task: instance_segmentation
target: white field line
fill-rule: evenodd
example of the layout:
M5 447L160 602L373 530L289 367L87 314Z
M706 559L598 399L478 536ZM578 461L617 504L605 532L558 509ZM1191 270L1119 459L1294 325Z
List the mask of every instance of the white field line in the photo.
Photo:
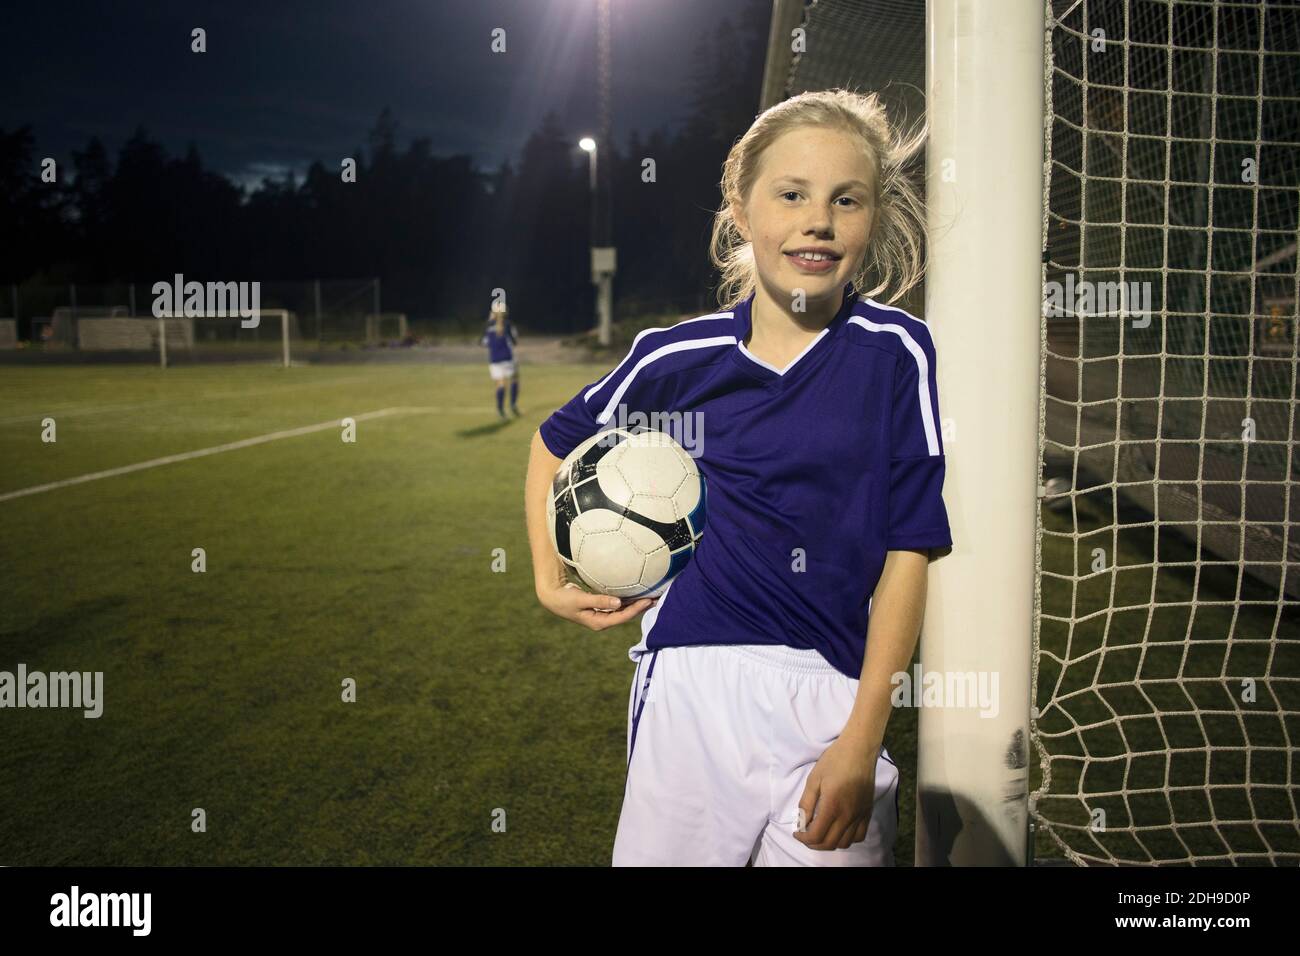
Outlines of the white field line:
M310 389L331 387L366 380L370 376L353 376L346 378L221 393L206 393L177 401L169 397L161 397L155 400L146 402L89 405L83 404L68 404L47 409L45 413L29 413L0 418L0 426L20 423L39 422L45 417L63 417L93 415L164 406L168 409L187 404L198 404L228 398L234 399Z
M0 502L101 479L123 475L160 466L254 446L282 439L300 436L320 431L341 428L341 418L325 422L271 433L220 445L167 456L0 494ZM398 414L427 413L481 413L494 410L483 407L398 406L350 416L357 422Z

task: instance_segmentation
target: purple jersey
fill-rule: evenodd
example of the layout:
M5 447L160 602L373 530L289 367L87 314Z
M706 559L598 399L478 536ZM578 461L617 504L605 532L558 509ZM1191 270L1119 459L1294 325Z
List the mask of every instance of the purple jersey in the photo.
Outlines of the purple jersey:
M508 318L503 321L503 334L497 334L495 320L489 320L479 344L489 347L489 363L501 362L513 360L513 351L512 346L517 343L517 338L513 327Z
M889 550L948 548L952 542L942 491L945 469L937 396L934 347L926 324L908 313L856 295L849 284L837 315L783 371L746 350L753 294L734 309L640 332L624 360L605 377L582 390L541 424L541 435L550 452L561 458L598 430L664 413L683 413L658 420L693 454L708 484L708 522L694 557L642 620L645 648L702 644L777 644L816 649L839 671L856 680L861 677L870 600Z

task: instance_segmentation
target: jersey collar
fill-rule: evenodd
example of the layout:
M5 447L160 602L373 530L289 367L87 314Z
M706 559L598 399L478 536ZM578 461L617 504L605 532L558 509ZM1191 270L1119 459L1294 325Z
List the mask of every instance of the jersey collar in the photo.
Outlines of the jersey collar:
M751 308L756 295L756 290L746 299L736 305L734 312L736 354L742 357L746 365L767 379L782 379L801 364L826 340L834 336L847 320L858 297L852 283L845 283L840 309L828 325L782 370L751 354L743 343L751 328Z

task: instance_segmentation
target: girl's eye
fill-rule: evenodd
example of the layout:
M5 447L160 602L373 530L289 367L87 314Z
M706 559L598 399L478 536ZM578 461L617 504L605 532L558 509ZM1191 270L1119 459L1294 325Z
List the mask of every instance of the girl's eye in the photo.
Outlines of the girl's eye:
M792 196L797 197L800 195L795 191L786 191L781 194L783 199ZM841 200L847 200L853 204L857 204L857 200L850 196L843 196L838 198Z

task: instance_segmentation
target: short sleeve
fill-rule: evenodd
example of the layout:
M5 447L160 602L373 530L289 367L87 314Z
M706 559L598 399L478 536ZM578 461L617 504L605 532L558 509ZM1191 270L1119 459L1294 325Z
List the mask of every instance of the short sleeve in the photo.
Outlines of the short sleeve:
M541 424L542 440L555 458L568 458L569 453L593 435L620 424L634 426L632 416L650 416L675 409L680 387L680 374L719 354L720 346L736 347L735 325L729 312L722 316L706 315L662 328L641 329L621 361L607 375L585 387Z
M670 408L672 387L664 385L674 376L664 374L670 369L664 357L670 353L679 358L689 355L693 350L735 341L724 337L673 336L679 327L645 329L638 333L623 359L603 378L586 386L540 425L541 438L552 454L562 459L568 456L574 448L593 435L626 420L623 416L633 412L649 413ZM664 365L650 366L664 360Z
M888 550L951 549L952 541L947 512L942 496L946 467L941 434L936 378L936 355L928 327L920 320L911 320L902 329L894 385L891 442L889 520L886 546Z
M576 394L564 405L543 421L539 429L543 441L549 451L557 458L565 459L571 451L588 438L601 430L601 424L597 421L590 402L584 396L600 384L593 383Z
M586 386L542 423L539 430L544 443L552 454L563 459L583 441L605 428L617 402L628 400L627 392L646 349L642 344L643 332L637 338L623 360L603 378Z

